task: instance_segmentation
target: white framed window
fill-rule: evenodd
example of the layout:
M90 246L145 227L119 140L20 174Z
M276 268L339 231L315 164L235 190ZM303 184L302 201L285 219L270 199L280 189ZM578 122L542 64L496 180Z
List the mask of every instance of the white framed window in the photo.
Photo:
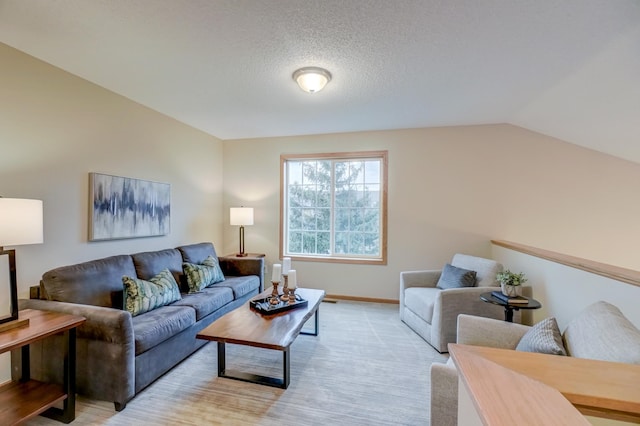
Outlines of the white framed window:
M356 152L317 154L281 155L281 226L280 255L307 260L355 263L386 264L387 180L387 151Z

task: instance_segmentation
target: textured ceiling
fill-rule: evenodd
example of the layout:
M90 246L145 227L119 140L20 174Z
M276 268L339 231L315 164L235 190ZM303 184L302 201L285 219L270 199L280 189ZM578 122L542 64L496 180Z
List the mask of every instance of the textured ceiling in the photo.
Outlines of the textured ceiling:
M222 139L490 123L510 123L640 163L640 0L631 0L203 0L0 0L0 41ZM312 95L302 92L291 79L292 71L303 66L322 66L334 75L326 90Z

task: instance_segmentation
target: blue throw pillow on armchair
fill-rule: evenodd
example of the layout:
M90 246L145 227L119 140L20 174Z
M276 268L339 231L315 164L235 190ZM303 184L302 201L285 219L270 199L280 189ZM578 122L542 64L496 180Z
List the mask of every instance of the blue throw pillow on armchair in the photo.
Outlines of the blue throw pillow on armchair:
M444 290L445 289L468 287L473 287L476 283L476 271L469 270L453 266L450 264L446 264L443 269L442 273L436 287Z

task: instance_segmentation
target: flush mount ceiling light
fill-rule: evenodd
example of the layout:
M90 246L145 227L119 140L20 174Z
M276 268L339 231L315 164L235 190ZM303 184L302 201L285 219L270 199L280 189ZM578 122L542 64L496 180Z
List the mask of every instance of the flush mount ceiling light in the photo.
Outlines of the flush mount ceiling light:
M309 93L315 93L323 89L327 83L331 80L331 74L325 69L317 67L304 67L295 71L292 76L302 90Z

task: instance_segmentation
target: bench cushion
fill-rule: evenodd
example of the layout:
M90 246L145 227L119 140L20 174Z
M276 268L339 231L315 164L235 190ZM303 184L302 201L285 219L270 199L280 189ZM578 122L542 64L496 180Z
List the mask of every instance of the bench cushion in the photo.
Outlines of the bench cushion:
M442 290L438 288L434 288L410 287L405 290L405 306L416 315L429 324L433 323L432 322L435 301L438 293L442 292Z
M196 313L196 320L198 321L215 311L226 304L234 300L233 291L228 287L209 287L203 289L201 292L193 294L183 294L182 299L172 304L171 306L188 306L193 308Z
M240 298L250 293L259 289L260 285L260 280L258 276L252 275L248 276L226 276L225 281L211 285L209 288L216 288L225 287L229 288L233 291L234 299Z
M145 313L132 318L135 342L135 351L136 355L143 353L191 326L196 322L195 309L185 306L175 306L164 306Z

